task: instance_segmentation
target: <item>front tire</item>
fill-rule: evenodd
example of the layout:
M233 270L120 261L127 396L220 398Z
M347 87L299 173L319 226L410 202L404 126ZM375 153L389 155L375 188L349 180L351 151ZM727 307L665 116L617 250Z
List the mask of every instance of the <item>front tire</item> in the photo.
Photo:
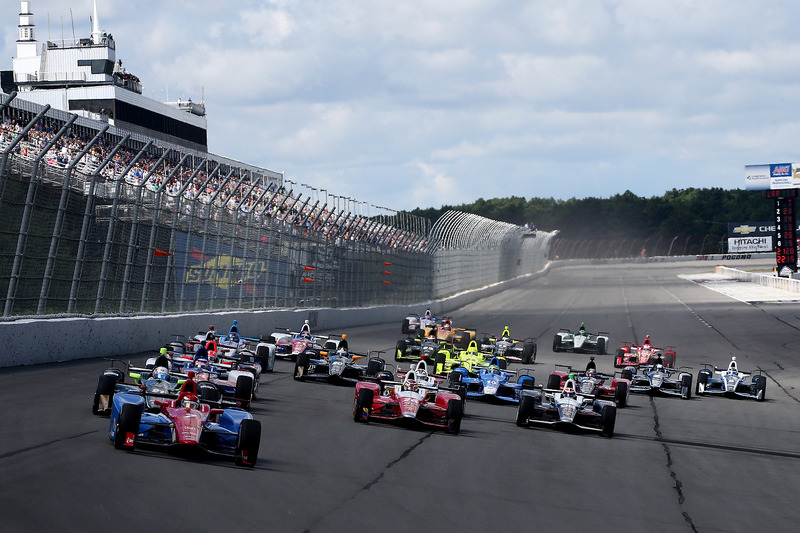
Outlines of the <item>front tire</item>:
M261 436L261 426L260 421L252 419L246 419L241 422L238 433L237 444L235 451L235 463L237 466L254 467L257 460Z
M561 347L562 341L561 343L561 338L559 335L555 335L553 340L553 344L552 351L555 353L561 351Z
M124 404L121 409L117 422L114 443L115 449L125 449L129 451L133 451L135 447L135 441L138 434L142 411L141 406L132 404Z
M459 434L464 411L464 406L462 400L452 399L448 401L446 415L446 423L445 432L453 434Z
M705 391L710 375L710 371L706 370L701 370L698 374L697 382L695 391L698 396L704 395Z
M519 427L524 427L528 425L528 420L534 409L535 399L533 395L524 395L519 404L515 423Z
M617 382L615 392L615 403L617 407L622 408L627 407L628 393L628 383L623 381L624 382Z
M237 377L234 395L236 401L240 403L242 408L246 410L249 410L254 388L254 380L252 376L246 375L241 375Z
M355 422L368 423L374 398L374 390L363 388L359 390L354 403L353 416Z
M527 343L523 345L521 360L522 364L530 364L535 362L536 349L536 345L531 343Z
M407 349L407 344L405 340L398 340L396 344L395 355L395 361L401 361L405 356Z
M754 377L753 380L755 382L756 394L756 401L760 402L766 400L766 377L760 375Z
M601 416L602 424L601 435L608 438L613 437L614 433L616 414L616 407L612 405L607 405L602 408Z
M557 374L549 374L547 382L547 390L559 390L561 387L561 376Z
M681 397L684 399L691 399L692 391L692 374L684 374L681 379Z
M116 387L117 379L115 375L102 374L99 379L97 389L94 397L92 409L92 414L99 415L105 414L111 407L111 403L113 399L113 395ZM108 396L106 408L101 409L100 406L101 400L103 396Z
M605 338L598 338L597 341L597 350L596 350L598 355L604 355L606 352L606 342Z

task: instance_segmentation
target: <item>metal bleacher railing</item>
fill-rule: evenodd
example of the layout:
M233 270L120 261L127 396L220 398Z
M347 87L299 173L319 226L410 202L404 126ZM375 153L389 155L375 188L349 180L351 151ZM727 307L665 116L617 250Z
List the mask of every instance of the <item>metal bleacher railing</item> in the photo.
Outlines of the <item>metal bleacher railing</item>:
M16 99L2 93L0 145L0 286L5 319L23 316L145 314L237 309L319 307L356 307L423 302L541 269L545 262L549 233L533 237L522 228L451 211L433 226L425 219L294 182L273 171L147 137L103 123Z

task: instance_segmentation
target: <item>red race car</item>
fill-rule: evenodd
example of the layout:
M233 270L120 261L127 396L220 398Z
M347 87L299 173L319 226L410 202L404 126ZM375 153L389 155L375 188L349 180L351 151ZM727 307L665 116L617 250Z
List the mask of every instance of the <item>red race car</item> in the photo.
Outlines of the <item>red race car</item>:
M427 376L419 375L413 370L409 370L402 381L359 381L356 385L353 412L354 421L365 423L371 420L395 420L412 419L422 424L441 427L448 433L459 434L464 408L463 401L456 392L446 391L431 383Z
M656 347L651 344L649 335L647 335L642 345L637 345L632 343L626 342L616 352L614 366L619 367L646 365L662 364L666 367L671 368L675 368L675 362L676 354L673 346L661 347Z

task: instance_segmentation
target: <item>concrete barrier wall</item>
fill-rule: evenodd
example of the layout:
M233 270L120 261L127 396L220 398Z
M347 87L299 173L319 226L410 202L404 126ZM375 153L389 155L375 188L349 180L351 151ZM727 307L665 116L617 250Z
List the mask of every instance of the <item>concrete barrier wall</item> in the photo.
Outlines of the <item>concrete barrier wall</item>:
M7 367L58 362L99 357L117 357L157 349L173 338L174 334L190 335L207 329L213 323L220 332L226 332L233 320L237 320L241 333L254 336L266 335L281 327L298 330L306 318L315 330L337 330L360 325L396 322L399 339L402 319L410 313L423 313L428 306L436 317L445 315L465 305L546 274L549 263L542 271L455 295L439 301L423 302L413 305L384 306L371 308L294 310L252 310L174 315L22 319L0 323L0 337L5 340L3 353L0 357L0 367Z

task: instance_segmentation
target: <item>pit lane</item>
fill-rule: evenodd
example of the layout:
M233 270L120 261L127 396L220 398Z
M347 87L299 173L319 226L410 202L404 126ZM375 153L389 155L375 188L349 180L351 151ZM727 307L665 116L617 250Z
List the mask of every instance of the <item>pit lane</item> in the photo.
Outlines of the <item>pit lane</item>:
M291 363L278 361L275 373L264 376L253 414L262 421L262 444L256 469L236 468L232 461L178 456L145 450L128 453L116 451L107 439L108 420L93 417L88 410L103 361L93 360L1 370L0 377L6 408L0 439L1 512L7 531L88 531L166 529L213 531L232 527L238 531L453 531L518 530L719 531L787 530L795 522L790 515L800 484L800 452L798 448L798 366L796 358L800 327L800 305L791 302L778 305L749 305L677 276L710 271L712 264L655 263L628 265L562 266L539 279L451 312L455 325L474 326L481 332L498 332L507 324L515 337L539 336L539 353L534 367L537 383L543 383L556 362L584 366L588 355L551 353L552 337L560 326L574 329L584 320L589 331L610 331L610 351L624 341L640 341L649 334L654 345L676 345L677 365L692 365L694 377L705 362L723 365L735 354L742 368L761 367L768 376L767 401L631 397L631 406L618 412L615 438L515 427L513 407L469 401L460 436L378 423L354 424L351 415L353 388L293 381ZM393 323L347 330L352 350L385 349L389 360L401 326ZM600 371L612 371L612 356L597 357Z

